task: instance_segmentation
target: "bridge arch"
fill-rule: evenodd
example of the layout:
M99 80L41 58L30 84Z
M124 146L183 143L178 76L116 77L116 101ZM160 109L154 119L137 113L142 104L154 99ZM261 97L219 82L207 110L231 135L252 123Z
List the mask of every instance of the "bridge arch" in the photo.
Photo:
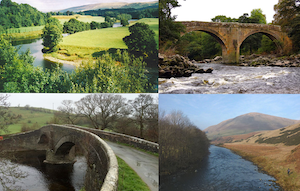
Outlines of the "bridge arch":
M254 30L250 32L245 35L244 35L239 44L239 49L240 51L240 47L246 39L252 35L259 33L263 34L270 38L276 46L277 48L277 50L279 54L283 53L283 50L281 38L276 34L269 31L263 30Z

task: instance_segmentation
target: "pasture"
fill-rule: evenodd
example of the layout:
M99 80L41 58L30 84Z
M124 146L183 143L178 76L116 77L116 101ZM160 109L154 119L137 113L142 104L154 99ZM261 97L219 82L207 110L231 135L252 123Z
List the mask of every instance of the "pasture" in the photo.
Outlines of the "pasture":
M55 16L51 16L58 19L63 26L64 22L66 22L70 20L72 18L74 18L80 21L85 22L91 23L93 21L100 23L105 22L105 18L100 16L81 15L69 15L71 16L63 15L57 15Z

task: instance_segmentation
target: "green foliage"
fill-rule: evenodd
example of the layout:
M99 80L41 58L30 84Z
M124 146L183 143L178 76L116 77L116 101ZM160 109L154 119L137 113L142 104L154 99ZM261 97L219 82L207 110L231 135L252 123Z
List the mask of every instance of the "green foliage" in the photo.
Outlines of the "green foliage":
M238 20L234 18L223 16L225 15L219 15L211 19L213 22L237 22Z
M124 26L130 25L129 24L129 23L127 19L122 19L121 21L121 25Z
M43 50L44 54L46 52L51 52L56 51L58 50L57 46L62 39L62 27L58 19L51 17L49 19L48 17L47 23L44 28L43 31L42 37L43 41L43 43L42 43L44 47Z
M65 22L63 28L63 32L66 33L74 34L74 33L83 31L91 29L91 26L92 24L87 23L76 20L78 19L72 18L67 22ZM95 27L94 29L98 28L97 27L97 25L99 29L99 25L95 22L93 24L94 28Z
M34 8L27 4L18 4L9 0L2 0L0 4L0 26L2 26L2 30L4 29L24 27L39 26L44 25L47 18L46 14L40 12L35 8Z
M251 18L253 18L259 21L257 23L263 24L267 24L266 17L262 12L262 10L260 9L253 9L251 12Z
M156 43L154 38L155 34L153 30L150 29L149 25L148 25L144 23L137 23L129 27L130 35L123 38L123 40L127 46L129 52L134 54L137 55L142 55L145 57L150 57L157 54Z
M131 20L132 18L133 17L129 14L120 14L119 16L118 14L116 18L119 20L125 19L126 20Z
M276 24L280 24L283 29L289 36L293 42L294 50L295 51L299 51L300 49L300 14L299 16L300 10L299 1L291 0L282 0L276 5L274 7L276 13L274 16L274 21L272 21Z
M163 44L168 41L172 41L176 42L180 37L180 32L184 32L185 28L182 24L178 23L175 23L174 21L176 17L172 17L171 15L171 11L172 9L180 6L177 1L178 0L160 0L159 3L159 22L160 20L159 27L159 44Z
M1 37L0 40L0 92L12 92L17 93L22 92L29 93L33 92L38 93L57 93L61 92L70 93L96 92L115 93L130 93L145 92L150 85L145 74L145 63L142 58L136 58L129 56L127 52L118 50L113 59L113 56L107 53L102 56L96 61L92 61L87 63L83 63L76 69L74 73L70 74L61 70L58 66L50 71L44 71L38 67L33 67L33 58L30 54L29 50L23 54L19 55L16 49L7 41Z
M208 34L204 32L192 32L183 36L177 44L177 51L182 55L187 56L191 59L196 60L202 60L206 58L212 58L223 53L220 45L215 39L215 38Z

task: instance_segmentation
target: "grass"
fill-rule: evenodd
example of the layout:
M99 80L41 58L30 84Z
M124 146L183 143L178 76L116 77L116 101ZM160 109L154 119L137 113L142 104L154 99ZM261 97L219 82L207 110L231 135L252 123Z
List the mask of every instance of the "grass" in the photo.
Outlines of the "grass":
M68 22L71 18L74 18L80 21L85 22L91 23L93 21L100 23L105 22L105 18L100 16L96 16L82 15L72 15L68 16L64 15L60 15L56 16L51 16L58 19L63 26L64 22Z
M109 28L94 30L85 31L73 34L63 38L63 41L59 45L60 50L52 54L48 55L58 59L70 61L83 60L93 59L98 57L106 51L115 51L115 49L127 49L127 47L123 40L124 37L129 35L130 33L128 29L129 25L125 27ZM159 35L158 24L158 19L154 18L145 18L131 23L131 26L137 22L143 22L149 25L151 29L155 31L155 39L157 43L158 48L158 39Z
M25 110L25 108L23 107L17 108L19 107L13 107L9 109L13 112L11 113L13 113L17 115L22 115L22 117L20 121L19 121L15 124L9 125L8 128L9 132L7 133L2 133L2 135L8 134L12 134L21 132L21 128L23 123L27 124L30 126L31 126L35 123L37 123L39 126L40 127L47 125L47 122L53 117L53 113L48 113L39 111ZM46 110L49 111L51 110Z
M251 161L264 171L273 176L277 179L277 183L285 190L300 190L300 182L298 181L300 177L300 173L299 166L300 161L298 160L299 151L295 154L298 154L294 161L290 159L292 159L293 149L295 153L295 151L294 146L289 146L267 145L269 146L256 144L254 145L230 144L224 144L224 148L225 147L232 150L239 155L246 159ZM288 175L287 173L287 168L291 169L292 174Z
M19 28L7 29L7 34L5 33L1 33L4 34L6 39L13 40L31 39L37 38L40 37L43 32L42 33L42 29L45 27L43 26L36 26L32 27L23 27Z
M117 157L119 168L118 188L118 191L137 191L135 190L144 191L150 191L150 189L148 187L141 179L136 173L136 172L129 167L121 158Z

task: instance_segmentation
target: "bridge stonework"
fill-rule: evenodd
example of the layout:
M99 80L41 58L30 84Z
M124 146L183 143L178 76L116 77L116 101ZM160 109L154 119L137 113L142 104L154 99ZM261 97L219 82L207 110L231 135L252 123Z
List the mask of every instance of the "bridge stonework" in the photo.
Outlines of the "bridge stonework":
M81 129L59 125L48 125L37 130L18 134L4 140L0 141L0 148L1 152L25 151L30 150L39 150L46 151L46 162L48 163L57 164L74 163L75 151L75 146L81 150L87 160L88 167L87 169L85 181L85 189L88 191L102 190L100 191L113 191L117 190L118 174L118 165L116 157L114 153L108 145L97 135Z
M275 43L280 54L287 54L291 52L292 46L292 42L287 35L287 34L282 31L280 26L274 25L257 24L235 23L227 23L211 22L189 21L184 22L180 22L186 27L186 33L194 31L202 31L207 33L211 35L221 44L222 49L223 63L239 63L240 47L246 38L253 34L258 33L262 33L266 35ZM185 33L181 34L184 35Z

